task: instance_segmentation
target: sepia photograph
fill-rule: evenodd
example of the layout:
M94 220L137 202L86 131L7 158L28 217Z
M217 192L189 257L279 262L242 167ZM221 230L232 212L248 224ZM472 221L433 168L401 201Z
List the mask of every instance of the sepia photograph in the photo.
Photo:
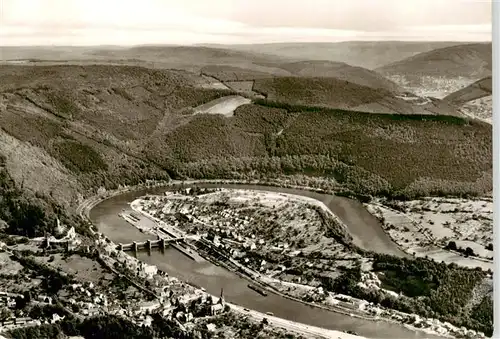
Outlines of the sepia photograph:
M497 203L500 142L497 137L498 94L500 4L495 0L252 0L0 0L0 300L0 339L393 339L496 338L494 302L500 298L492 276L497 264Z

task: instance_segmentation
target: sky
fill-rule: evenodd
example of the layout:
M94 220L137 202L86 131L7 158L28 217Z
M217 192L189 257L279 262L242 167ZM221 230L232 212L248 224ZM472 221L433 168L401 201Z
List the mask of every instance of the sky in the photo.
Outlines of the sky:
M491 1L471 0L176 0L0 0L0 46L55 45L75 46L82 45L192 44L203 43L237 44L242 43L301 42L324 42L380 40L433 41L491 41Z

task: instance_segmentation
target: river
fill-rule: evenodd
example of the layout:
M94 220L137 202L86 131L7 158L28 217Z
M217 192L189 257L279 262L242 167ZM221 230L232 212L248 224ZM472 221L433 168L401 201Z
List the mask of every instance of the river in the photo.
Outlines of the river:
M402 325L383 321L373 321L361 319L310 306L270 293L265 297L247 288L249 282L232 272L208 262L197 263L171 247L162 252L158 251L130 253L148 264L153 264L170 275L203 287L212 295L219 295L222 287L226 301L261 312L272 312L275 316L293 321L334 330L350 330L369 338L392 338L396 339L409 338L443 338L438 336L408 329ZM348 227L356 243L363 248L398 255L405 255L390 239L382 229L380 223L358 201L304 190L252 185L228 184L196 184L200 187L215 187L249 189L275 191L312 197L324 202L331 210L341 218ZM101 202L90 211L90 218L100 231L116 243L129 243L133 241L142 241L155 238L140 232L118 215L123 209L130 210L129 203L140 196L147 194L161 194L169 188L153 188L123 194Z

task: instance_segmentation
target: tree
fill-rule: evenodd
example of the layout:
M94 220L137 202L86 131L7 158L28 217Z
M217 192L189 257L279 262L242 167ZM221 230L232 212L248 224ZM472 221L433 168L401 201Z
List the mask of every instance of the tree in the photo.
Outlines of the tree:
M464 254L466 255L464 256L474 256L475 254L472 248L468 247L465 250Z
M15 298L16 304L16 309L24 309L28 302L25 297L24 299L22 296L18 296Z
M12 315L11 311L5 307L2 307L0 310L0 321L4 321L10 318Z
M455 241L450 241L446 247L449 250L455 251L457 250L457 246Z

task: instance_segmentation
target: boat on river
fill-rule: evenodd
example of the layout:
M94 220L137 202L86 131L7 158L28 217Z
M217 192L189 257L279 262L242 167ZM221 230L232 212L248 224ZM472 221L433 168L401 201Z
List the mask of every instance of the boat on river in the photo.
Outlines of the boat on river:
M265 290L254 285L249 284L248 287L251 289L264 296L267 296L268 295L266 291Z

